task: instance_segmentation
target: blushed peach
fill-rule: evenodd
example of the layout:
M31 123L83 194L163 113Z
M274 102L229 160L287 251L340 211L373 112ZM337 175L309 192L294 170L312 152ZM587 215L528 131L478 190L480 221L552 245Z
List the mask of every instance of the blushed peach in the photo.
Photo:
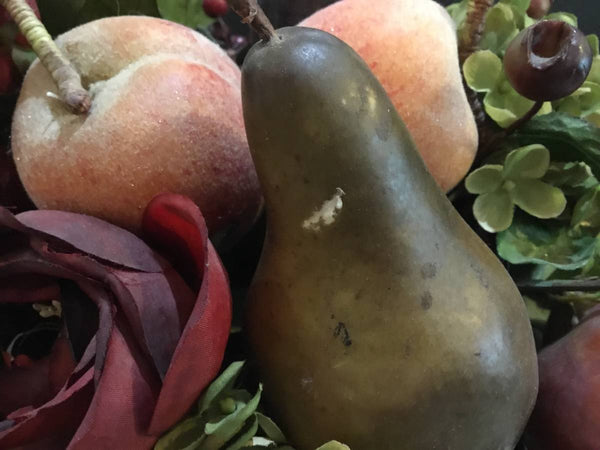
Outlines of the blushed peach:
M258 182L247 145L242 117L239 69L221 49L203 36L186 27L160 19L137 16L104 18L78 27L59 37L57 43L79 72L94 98L88 115L78 116L70 113L61 102L46 95L57 90L47 71L36 61L26 75L13 119L12 148L19 174L28 193L38 208L66 210L93 215L130 229L138 230L145 205L158 193L168 191L189 196L201 207L211 233L239 232L251 226L259 211L262 203Z
M455 186L466 174L474 159L478 143L477 127L463 88L458 59L456 33L454 25L446 11L434 0L342 0L317 12L299 24L324 30L333 34L347 43L363 58L384 87L407 126L428 168L442 189L446 191Z

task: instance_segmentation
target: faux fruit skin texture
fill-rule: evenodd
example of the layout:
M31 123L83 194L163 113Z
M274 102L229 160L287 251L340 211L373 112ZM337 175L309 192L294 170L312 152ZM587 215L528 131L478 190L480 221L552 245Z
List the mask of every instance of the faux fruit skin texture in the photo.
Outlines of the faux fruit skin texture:
M280 29L270 42L256 44L247 55L241 74L244 115L249 144L265 197L267 217L267 236L260 263L250 289L245 323L251 348L265 386L265 396L295 448L311 450L334 438L355 450L430 449L482 450L513 449L532 410L537 390L537 362L531 329L521 295L499 261L459 216L427 170L407 130L381 85L356 53L336 37L318 30L293 27ZM324 205L325 215L316 225L308 219Z
M304 26L317 28L331 33L351 46L365 61L383 86L411 134L429 170L443 190L448 191L465 177L474 159L478 143L477 127L463 88L457 53L456 30L450 17L440 5L432 0L342 0L317 12L300 23Z
M535 440L533 450L597 450L600 443L600 308L596 308L594 314L567 335L540 353L539 358L540 387L538 399L527 430Z
M13 120L12 147L19 174L28 193L38 208L67 210L96 216L132 230L139 229L143 209L154 195L167 191L185 195L193 199L202 209L211 233L232 229L243 230L252 224L261 206L259 187L247 145L242 118L239 69L217 45L187 27L155 18L124 16L103 19L80 26L59 37L56 42L80 73L85 86L89 86L93 98L92 109L87 116L74 116L58 101L45 94L56 91L53 82L44 68L36 61L26 75Z

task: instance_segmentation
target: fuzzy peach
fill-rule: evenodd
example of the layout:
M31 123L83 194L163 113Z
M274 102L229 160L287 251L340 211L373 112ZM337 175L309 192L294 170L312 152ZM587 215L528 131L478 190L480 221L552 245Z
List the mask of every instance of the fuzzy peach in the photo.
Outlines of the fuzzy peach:
M47 71L36 60L26 75L13 119L12 132L12 148L18 172L29 195L39 208L66 210L93 215L133 230L138 230L145 205L157 194L166 191L187 195L201 207L211 233L238 232L249 227L257 216L262 203L258 182L247 145L242 117L239 69L223 50L203 36L186 27L160 19L137 16L125 16L101 19L78 27L59 37L56 42L81 75L92 96L92 106L88 115L75 115L51 94L57 90Z
M317 12L303 21L300 25L324 30L333 34L347 43L364 59L387 92L407 126L428 168L442 189L446 191L455 186L466 174L474 159L478 143L477 127L463 88L458 59L455 27L449 16L441 6L432 0L342 0Z

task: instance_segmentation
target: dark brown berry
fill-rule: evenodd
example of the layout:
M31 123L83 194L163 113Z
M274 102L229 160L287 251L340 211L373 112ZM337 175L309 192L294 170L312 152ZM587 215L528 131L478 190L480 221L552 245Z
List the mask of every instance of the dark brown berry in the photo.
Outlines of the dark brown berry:
M546 20L537 23L523 30L511 43L506 51L504 59L504 69L509 80L517 92L525 97L535 101L552 101L569 95L582 85L589 73L592 63L592 50L584 34L578 29L562 21Z
M526 14L535 19L540 19L546 15L547 15L552 5L553 1L551 0L532 0Z

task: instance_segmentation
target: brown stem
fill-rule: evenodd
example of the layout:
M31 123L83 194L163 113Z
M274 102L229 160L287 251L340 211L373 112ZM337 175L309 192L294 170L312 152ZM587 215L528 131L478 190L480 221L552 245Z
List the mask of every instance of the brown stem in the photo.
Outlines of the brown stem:
M513 133L519 128L534 117L538 113L542 107L544 103L543 101L537 101L527 113L519 119L514 122L508 127L503 131L503 137L507 137Z
M562 280L540 281L533 281L517 283L517 286L521 292L526 293L544 292L547 293L562 293L567 291L582 292L593 292L600 291L600 279L591 279L587 280Z
M467 58L479 48L485 24L485 17L489 9L493 6L494 0L469 0L467 14L464 22L458 34L459 57L461 68Z
M50 73L58 88L58 95L75 113L82 114L87 113L91 106L91 100L87 91L83 88L79 74L58 48L45 28L25 0L0 0L0 5L6 9L39 58L42 64Z
M518 129L534 117L541 109L544 103L543 101L536 101L528 112L505 129L497 133L491 137L488 142L481 146L478 152L474 167L481 163L486 156L493 152L498 142L514 133Z
M466 17L464 22L458 32L458 48L460 67L462 68L465 61L471 54L478 50L484 30L486 14L493 4L495 0L470 0L468 6ZM488 139L481 139L489 134L487 119L481 100L476 92L471 89L466 83L463 75L463 83L467 98L473 112L480 135L480 143Z
M267 41L276 36L275 31L270 21L260 6L258 5L257 0L228 0L228 3L233 10L242 18L242 22L249 24L259 36L262 40Z

